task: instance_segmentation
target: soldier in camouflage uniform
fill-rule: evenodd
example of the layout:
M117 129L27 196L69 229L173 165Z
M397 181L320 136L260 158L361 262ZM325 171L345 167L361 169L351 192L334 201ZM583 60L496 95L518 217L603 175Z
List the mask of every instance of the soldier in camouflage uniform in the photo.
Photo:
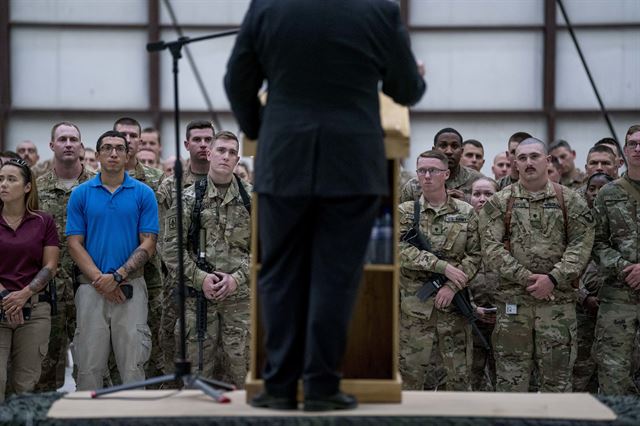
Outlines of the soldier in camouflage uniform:
M483 261L476 275L469 283L469 287L479 321L477 322L478 328L483 335L486 341L490 344L496 318L495 313L487 309L496 307L495 298L499 278L497 273L488 269ZM473 337L473 359L471 371L471 383L473 391L493 391L496 379L495 362L492 349L486 349L478 336L474 332ZM471 203L475 211L479 212L482 207L497 191L497 185L494 180L487 178L480 178L472 184Z
M209 152L210 166L200 219L202 232L198 233L200 246L204 246L206 261L213 266L214 272L210 273L198 268L189 235L196 195L196 185L186 188L184 195L184 245L186 254L184 258L185 283L188 287L186 305L187 355L194 364L198 359L198 345L196 323L196 291L202 291L207 300L207 329L204 343L203 374L232 383L238 387L243 387L248 369L249 353L249 306L250 214L244 202L239 182L233 175L233 170L239 159L237 138L229 132L218 132ZM171 273L177 269L177 256L176 205L175 200L164 219L163 259ZM241 183L248 194L252 189L248 183ZM180 336L176 326L176 339Z
M456 292L466 287L468 280L474 276L480 262L479 241L477 216L470 205L447 194L445 182L450 173L447 167L447 159L441 152L427 151L418 158L417 171L423 191L419 204L419 230L432 244L432 252L421 250L403 239L399 247L401 272L400 369L403 379L403 386L407 389L422 390L426 379L426 365L430 358L434 337L438 338L438 350L441 354L447 374L447 390L471 391L469 376L471 365L472 340L470 327L462 316L457 313L451 303ZM444 274L448 280L433 296L423 302L418 298L417 293L424 283L432 278L431 273ZM399 205L400 235L406 235L414 226L414 200Z
M577 352L576 334L575 291L573 285L588 262L593 242L594 228L592 215L586 203L578 194L559 185L555 187L548 181L547 168L550 160L543 142L532 138L522 141L516 149L516 164L519 174L519 182L494 195L480 211L480 225L484 260L488 268L499 273L501 282L495 295L498 309L493 341L497 377L496 390L502 392L524 392L528 391L532 367L537 367L541 392L570 392L572 388L572 371Z
M444 128L435 134L433 149L441 152L446 156L448 168L450 172L450 176L446 182L446 188L449 195L461 200L469 201L470 197L472 183L483 175L475 170L461 165L460 162L463 150L462 145L462 137L457 130L450 128ZM412 178L402 187L400 198L400 203L416 200L421 196L422 190L418 178Z
M75 331L75 314L73 280L74 263L68 252L65 236L67 205L72 190L80 184L94 177L95 173L84 168L79 159L80 152L83 148L79 129L75 124L68 122L60 122L53 125L50 146L54 155L54 168L38 178L37 183L40 208L53 216L58 229L60 244L60 257L58 271L56 277L57 306L58 314L51 317L51 328L48 352L42 363L42 373L35 389L41 392L54 391L64 385L67 353Z
M517 168L515 164L515 151L520 142L533 136L525 132L517 132L510 136L508 141L508 145L507 156L511 164L510 170L510 174L498 180L498 192L510 185L517 182L519 178L519 174Z
M580 280L580 286L577 291L576 313L577 317L578 349L576 362L573 371L573 392L584 392L597 393L598 388L596 370L596 364L591 354L593 344L596 321L599 304L598 293L602 285L603 277L592 257ZM589 208L593 209L593 202L598 192L604 185L613 180L611 176L600 172L590 175L586 185L587 189L584 195L587 201Z
M552 143L549 147L549 155L558 159L561 177L560 182L563 185L575 190L582 186L587 176L577 168L575 166L575 162L576 152L573 150L568 142L564 140L559 140Z
M145 370L146 377L154 377L162 374L161 354L158 339L161 318L162 288L161 266L159 256L157 252L144 266L144 278L147 286L149 307L148 314L148 324L152 333L152 352ZM141 128L139 122L132 118L122 117L114 123L113 130L121 132L127 137L130 157L125 169L132 178L144 183L156 192L163 178L163 171L141 164L136 157L139 147ZM117 377L117 370L113 356L111 354L110 368L112 383L117 384L121 382Z
M617 165L615 153L611 150L609 146L603 145L594 145L589 151L587 157L585 168L587 180L596 173L603 173L614 179L618 177L617 172ZM575 190L580 194L586 198L587 186L587 181L585 180L584 184Z
M599 294L600 305L598 315L593 351L598 367L598 378L601 391L606 394L639 393L631 378L631 361L634 348L634 340L639 326L640 316L640 134L640 125L633 125L628 131L625 138L624 151L627 157L627 172L620 178L602 188L596 197L595 208L597 221L596 232L596 240L593 252L605 279Z
M184 145L190 156L190 161L182 177L182 187L186 188L193 185L197 181L206 177L209 169L208 153L215 134L214 126L208 121L198 120L188 123L186 130L186 138ZM175 339L174 333L177 316L176 304L172 292L176 284L176 276L163 276L163 283L160 326L158 340L163 372L168 375L174 371ZM163 180L158 189L157 194L160 216L160 227L159 250L162 254L162 246L164 239L164 220L167 212L173 204L175 193L175 179L172 175ZM164 265L163 272L167 270Z

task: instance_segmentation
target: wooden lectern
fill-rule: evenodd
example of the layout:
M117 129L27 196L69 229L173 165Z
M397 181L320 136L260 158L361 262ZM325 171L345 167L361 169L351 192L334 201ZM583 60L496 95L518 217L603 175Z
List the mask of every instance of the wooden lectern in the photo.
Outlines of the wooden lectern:
M397 261L399 183L400 169L400 159L409 156L409 110L394 103L389 97L380 94L380 105L382 125L385 132L385 148L388 166L390 196L383 199L381 211L391 210L393 219L393 264L366 264L349 332L347 348L342 367L343 379L341 383L342 391L355 395L360 402L401 402L401 378L398 371L399 348L399 265ZM251 350L250 367L246 383L247 402L262 389L261 373L265 357L257 287L257 279L260 266L257 215L258 203L254 197L252 211L251 268L250 274L251 286ZM243 144L243 155L250 156L256 154L256 142L244 139Z

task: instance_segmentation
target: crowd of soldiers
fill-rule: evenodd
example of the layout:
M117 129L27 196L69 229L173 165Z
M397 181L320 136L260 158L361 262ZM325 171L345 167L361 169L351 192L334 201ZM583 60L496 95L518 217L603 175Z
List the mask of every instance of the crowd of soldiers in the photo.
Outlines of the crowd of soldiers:
M634 373L640 366L635 360L638 344L640 269L638 250L640 234L640 126L631 126L621 148L613 138L600 139L589 151L584 174L575 167L575 152L565 140L547 144L522 131L509 138L506 151L496 156L492 164L493 178L481 174L485 153L479 140L464 140L457 130L445 127L434 136L433 148L416 159L416 175L402 183L398 216L400 225L399 259L401 268L400 367L405 389L428 389L512 391L635 393ZM184 279L187 286L186 329L188 358L206 375L243 387L249 363L249 289L251 172L240 160L238 138L229 131L216 131L209 121L192 121L186 127L184 146L188 153L182 180ZM112 129L126 136L130 156L125 168L130 176L149 186L157 195L160 229L156 254L145 264L143 273L148 293L148 324L151 330L151 348L145 368L147 377L173 373L178 334L175 291L178 264L177 235L178 205L172 168L175 158L160 162L161 143L158 130L143 129L135 119L124 117L116 121ZM99 173L98 153L83 144L79 128L71 122L55 123L51 132L52 159L39 164L36 145L22 142L16 151L39 176L37 186L41 209L55 217L61 243L60 266L56 275L57 315L53 316L48 350L36 391L52 391L64 385L67 352L76 332L76 307L74 301L78 274L66 245L67 203L74 188ZM478 319L476 334L458 307L461 299L469 301ZM104 374L104 385L119 383L120 375L112 359ZM617 176L626 156L627 174ZM3 160L16 154L3 152Z

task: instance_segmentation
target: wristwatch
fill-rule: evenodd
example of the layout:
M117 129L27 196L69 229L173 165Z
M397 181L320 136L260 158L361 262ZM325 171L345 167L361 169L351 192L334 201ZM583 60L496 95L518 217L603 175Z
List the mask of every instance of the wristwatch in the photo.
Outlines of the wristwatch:
M116 283L121 284L124 279L123 279L122 275L120 275L117 271L113 271L115 272L112 272L113 277L116 282Z

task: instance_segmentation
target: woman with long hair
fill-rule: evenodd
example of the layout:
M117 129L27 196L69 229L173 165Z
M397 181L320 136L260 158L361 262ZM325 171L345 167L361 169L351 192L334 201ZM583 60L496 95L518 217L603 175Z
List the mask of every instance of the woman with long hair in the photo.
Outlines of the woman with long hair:
M47 351L51 323L49 298L43 291L56 272L59 255L59 242L54 219L48 214L38 210L38 198L35 178L26 162L20 159L11 159L0 166L0 264L0 298L2 310L0 321L0 401L4 400L7 381L7 366L11 364L11 386L16 393L30 392L39 379L42 361Z

